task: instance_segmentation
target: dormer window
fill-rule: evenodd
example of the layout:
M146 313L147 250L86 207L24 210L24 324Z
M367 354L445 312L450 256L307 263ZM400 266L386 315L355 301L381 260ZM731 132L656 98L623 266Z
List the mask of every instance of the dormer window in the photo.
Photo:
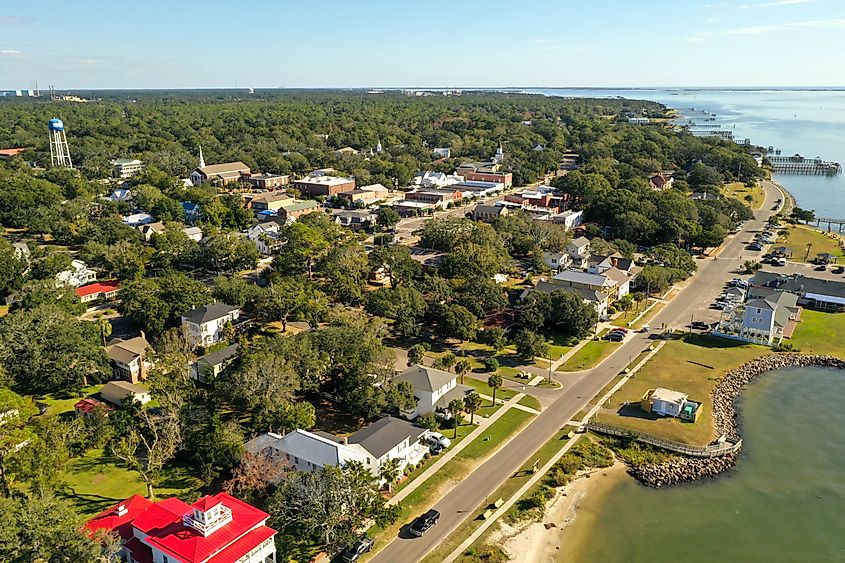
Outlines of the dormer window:
M196 530L206 537L232 521L232 517L231 510L214 497L203 497L193 505L191 514L186 514L183 518L183 524Z

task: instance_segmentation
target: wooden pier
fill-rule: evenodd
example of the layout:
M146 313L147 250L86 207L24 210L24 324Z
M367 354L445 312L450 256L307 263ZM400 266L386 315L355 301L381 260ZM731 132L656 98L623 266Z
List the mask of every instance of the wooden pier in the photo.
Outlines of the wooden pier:
M774 173L800 175L824 175L831 176L841 173L841 168L840 164L836 162L825 161L817 157L813 159L806 158L798 154L791 156L783 156L775 154L769 154L766 158L770 161Z

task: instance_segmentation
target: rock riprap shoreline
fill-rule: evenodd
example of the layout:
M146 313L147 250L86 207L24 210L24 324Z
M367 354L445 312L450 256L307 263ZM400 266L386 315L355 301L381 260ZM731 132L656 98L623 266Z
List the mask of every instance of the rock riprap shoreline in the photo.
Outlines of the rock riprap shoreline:
M790 367L803 367L812 366L845 369L845 360L832 356L789 353L770 355L756 359L727 372L712 391L712 413L717 434L732 442L736 442L740 439L738 414L736 402L741 392L745 386L763 373ZM738 453L732 453L723 456L708 458L694 458L678 455L672 457L661 463L642 465L631 469L631 474L646 486L661 487L715 476L735 466Z

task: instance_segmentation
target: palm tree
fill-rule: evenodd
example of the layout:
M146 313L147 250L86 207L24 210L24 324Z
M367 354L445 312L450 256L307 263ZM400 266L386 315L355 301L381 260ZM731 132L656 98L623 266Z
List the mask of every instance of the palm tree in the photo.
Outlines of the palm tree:
M464 375L471 369L471 365L468 359L462 359L457 361L455 365L455 371L460 377L461 384L465 383L464 382Z
M459 424L459 420L458 417L464 407L464 403L459 399L455 398L449 402L447 408L453 419L455 424L454 429L454 434L453 438L457 438L457 432Z
M112 333L112 326L108 319L100 319L98 322L98 327L101 338L104 346L105 346L108 338Z
M471 417L470 424L474 424L474 413L481 407L482 403L481 396L477 392L473 390L466 395L464 399L464 407L466 411L470 413Z
M805 258L805 262L806 262L809 256L813 243L808 243L807 246Z
M399 479L400 471L398 460L392 457L382 464L380 471L380 477L385 480L388 487L388 492L392 493L393 484Z
M489 387L492 389L492 403L495 407L496 396L496 392L498 388L502 387L503 383L503 379L501 375L494 374L489 377L487 382Z

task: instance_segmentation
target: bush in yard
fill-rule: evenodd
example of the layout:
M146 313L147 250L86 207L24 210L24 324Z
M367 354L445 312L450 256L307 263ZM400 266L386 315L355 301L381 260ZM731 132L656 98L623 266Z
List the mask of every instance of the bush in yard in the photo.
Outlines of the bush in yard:
M495 358L489 357L484 359L483 363L486 371L494 372L498 370L500 365L499 361Z
M436 431L439 427L439 422L436 416L432 413L427 413L418 417L413 423L419 426L425 428L431 431Z

